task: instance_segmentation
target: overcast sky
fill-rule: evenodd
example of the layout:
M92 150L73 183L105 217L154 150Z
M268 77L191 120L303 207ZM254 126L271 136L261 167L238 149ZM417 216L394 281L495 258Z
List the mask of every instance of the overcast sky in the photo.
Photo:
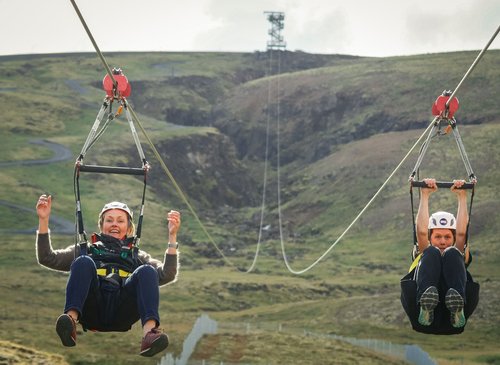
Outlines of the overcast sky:
M280 11L285 13L285 27L282 31L288 50L300 50L311 53L332 53L368 56L388 56L482 49L500 25L500 0L128 0L114 1L96 0L76 0L79 7L102 52L121 51L223 51L252 52L256 50L265 50L270 26L264 11ZM94 51L93 47L84 30L69 0L0 0L0 55ZM500 34L489 48L500 49Z

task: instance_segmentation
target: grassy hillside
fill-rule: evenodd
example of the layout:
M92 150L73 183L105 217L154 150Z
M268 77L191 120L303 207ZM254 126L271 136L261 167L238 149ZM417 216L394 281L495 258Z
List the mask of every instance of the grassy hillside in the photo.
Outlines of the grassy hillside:
M63 356L46 353L29 348L21 345L6 341L0 341L0 357L3 363L10 364L43 364L66 365L69 363L64 360Z
M454 88L477 54L470 52L379 59L285 53L283 74L266 77L267 54L198 54L140 53L112 54L106 57L112 66L122 66L132 85L131 103L201 220L233 265L223 261L147 148L153 168L147 199L143 249L160 257L165 248L165 211L177 207L183 214L181 241L181 274L178 282L161 290L161 317L172 341L171 351L179 356L183 341L199 314L205 312L226 326L243 323L281 325L291 331L280 334L263 331L247 336L228 331L203 339L193 357L254 364L326 363L325 357L335 353L340 363L383 363L398 362L334 340L305 339L302 331L386 340L399 344L417 344L441 364L499 364L500 276L497 266L496 228L500 222L496 188L500 133L497 99L500 76L500 51L490 51L458 94L461 104L457 117L464 144L479 180L471 225L472 273L481 286L481 302L462 335L445 337L425 336L412 331L399 302L399 279L408 267L411 244L411 218L407 179L417 156L416 150L340 243L315 268L300 276L290 274L283 263L282 250L296 271L305 268L325 252L371 198L430 122L430 106L443 89ZM0 103L2 110L0 141L0 229L3 233L0 272L4 279L0 301L0 339L64 357L68 363L104 363L112 356L114 364L136 364L140 337L139 326L124 334L80 334L77 349L62 349L52 326L63 307L66 276L37 266L33 247L37 219L32 208L41 191L54 194L53 214L73 221L73 159L46 165L6 165L7 162L51 158L52 152L30 141L44 138L68 147L76 158L92 125L104 94L99 85L104 73L95 54L4 57L0 58ZM86 230L95 230L95 217L104 200L126 200L135 210L139 207L142 182L135 178L85 175L81 178ZM137 155L124 117L117 119L84 159L89 163L138 165ZM465 176L452 136L434 138L420 174L446 180ZM267 122L270 118L270 155L262 239L255 272L243 273L252 263L259 234ZM282 227L278 226L277 161L277 99L267 93L280 87L280 190ZM431 208L455 209L455 200L445 192L435 193ZM72 243L74 238L53 230L53 247L60 248ZM237 344L238 352L226 353L230 344ZM32 234L15 233L28 228ZM280 244L280 229L285 241Z

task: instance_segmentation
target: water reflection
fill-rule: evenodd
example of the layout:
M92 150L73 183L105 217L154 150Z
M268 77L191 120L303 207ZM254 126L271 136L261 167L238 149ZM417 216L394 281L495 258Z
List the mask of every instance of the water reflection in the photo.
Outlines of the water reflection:
M303 330L302 335L308 336L334 339L349 343L353 345L370 349L380 353L383 353L391 357L403 360L410 364L419 365L435 365L436 363L429 355L418 346L414 345L403 345L375 339L360 339L330 334L320 334ZM189 362L199 340L206 334L216 334L218 329L218 323L205 314L202 314L196 321L190 333L186 338L183 345L183 349L180 358L175 358L172 353L167 353L160 361L157 365L185 365L194 364L193 362ZM248 334L253 330L264 331L292 332L298 333L292 329L283 329L281 323L276 324L262 323L255 324L245 323L225 323L222 328L231 332L244 332ZM204 359L196 364L209 365L209 359ZM227 363L217 363L217 365L230 365ZM211 361L210 364L216 364Z
M209 317L208 315L202 314L196 321L190 333L186 338L183 344L183 349L180 357L176 358L170 353L168 353L160 360L159 365L186 365L189 359L193 353L198 341L206 334L217 334L217 322Z

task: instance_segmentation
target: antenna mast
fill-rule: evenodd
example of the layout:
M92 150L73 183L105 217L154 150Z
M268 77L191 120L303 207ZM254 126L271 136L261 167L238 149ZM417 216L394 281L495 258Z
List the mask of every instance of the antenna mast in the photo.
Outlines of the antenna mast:
M263 13L267 15L267 20L271 23L271 27L268 33L271 37L271 40L267 42L267 50L280 50L280 49L284 50L286 47L286 43L281 33L284 28L284 20L285 16L284 12L271 12L267 11Z

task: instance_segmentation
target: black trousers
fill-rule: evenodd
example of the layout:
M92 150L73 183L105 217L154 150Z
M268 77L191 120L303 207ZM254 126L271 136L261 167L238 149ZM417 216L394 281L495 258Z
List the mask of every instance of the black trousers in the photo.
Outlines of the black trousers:
M447 291L451 288L455 289L465 300L465 289L467 278L465 265L463 257L459 250L452 246L445 250L442 256L440 250L433 246L429 246L423 253L416 271L417 295L416 299L418 303L423 292L431 286L435 286L438 290L440 298L440 302L444 302L444 298Z
M448 289L453 288L463 296L465 302L464 311L466 319L474 312L479 300L479 284L475 282L470 274L465 268L464 260L460 252L454 248L450 248L442 256L438 248L430 247L423 252L418 268L405 275L401 280L401 303L415 331L430 334L443 335L458 334L463 332L464 328L454 328L450 322L450 313L444 304L444 298ZM423 326L418 323L418 315L420 310L419 301L422 294L429 286L435 286L438 290L440 297L440 301L434 312L434 322L429 326Z

